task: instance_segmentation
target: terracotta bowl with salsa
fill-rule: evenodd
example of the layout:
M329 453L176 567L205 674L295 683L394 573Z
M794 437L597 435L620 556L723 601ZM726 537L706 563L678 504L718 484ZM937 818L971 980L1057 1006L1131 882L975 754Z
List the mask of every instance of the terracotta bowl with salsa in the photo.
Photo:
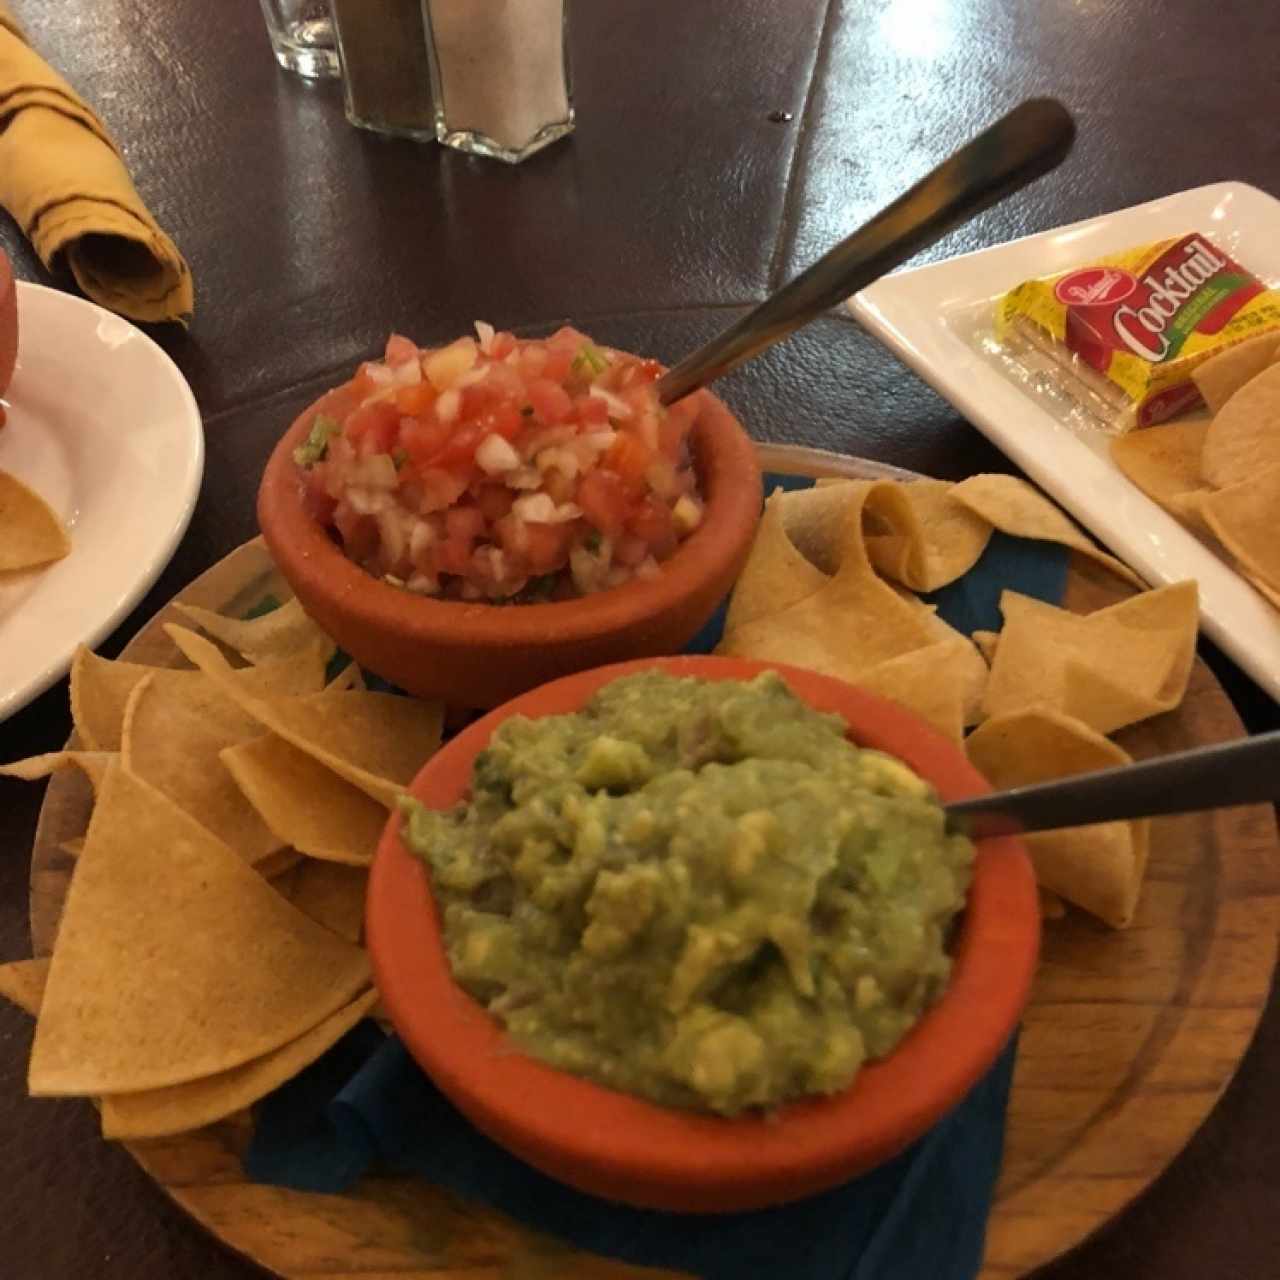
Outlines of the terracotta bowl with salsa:
M680 651L725 597L746 559L761 506L761 476L752 441L726 405L704 391L664 410L653 392L658 363L603 348L569 327L545 339L520 339L478 323L477 334L429 351L395 334L382 360L366 362L349 382L325 394L299 416L271 454L258 493L259 524L274 559L309 614L360 665L417 696L445 698L457 705L490 707L557 676L620 659Z
M1039 943L1039 908L1033 872L1023 845L1013 838L984 839L973 848L967 890L944 938L951 968L945 985L887 1056L864 1062L848 1087L727 1115L650 1101L555 1067L523 1050L496 1018L457 982L446 948L440 896L426 862L409 849L398 814L383 834L371 873L365 926L376 981L393 1024L411 1054L476 1127L532 1166L583 1191L638 1206L686 1212L733 1212L779 1204L828 1189L892 1157L928 1130L964 1097L1005 1048L1028 998ZM626 662L560 679L515 699L470 725L432 758L411 785L410 794L427 811L446 811L473 795L501 725L579 711L617 679L654 672L706 681L753 681L764 672L775 671L804 708L842 716L850 740L892 770L905 763L944 802L990 790L957 747L907 710L836 680L796 669L720 657L678 657Z

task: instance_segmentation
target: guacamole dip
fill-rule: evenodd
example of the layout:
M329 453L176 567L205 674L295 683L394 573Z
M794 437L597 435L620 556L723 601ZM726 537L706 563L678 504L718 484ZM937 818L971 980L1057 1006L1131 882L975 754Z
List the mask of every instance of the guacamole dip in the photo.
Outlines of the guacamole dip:
M429 864L454 977L532 1054L560 1068L663 1104L731 1113L846 1088L864 1061L888 1053L947 983L947 927L964 901L974 851L966 838L945 834L942 813L928 786L899 760L850 744L841 718L809 709L771 672L745 683L700 681L653 672L617 680L599 691L579 714L506 720L475 762L471 802L441 813L404 801L406 843Z

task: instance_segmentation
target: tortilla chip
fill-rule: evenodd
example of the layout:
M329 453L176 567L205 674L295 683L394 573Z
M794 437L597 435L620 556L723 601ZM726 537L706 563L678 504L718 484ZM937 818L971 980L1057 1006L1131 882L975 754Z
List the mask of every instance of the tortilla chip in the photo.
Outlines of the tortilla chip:
M292 873L292 883L287 896L294 906L312 919L351 942L359 942L362 934L368 881L368 869L307 858Z
M1201 461L1203 476L1215 487L1224 488L1242 483L1280 463L1280 364L1272 364L1234 393L1214 416L1205 438Z
M0 965L0 995L35 1018L39 1016L50 965L48 957L15 961Z
M223 751L220 759L236 785L278 840L314 858L368 867L387 821L387 810L363 791L340 778L326 765L272 733Z
M1001 607L1006 623L996 648L982 707L988 716L1007 715L1031 706L1044 706L1068 713L1104 733L1175 707L1182 699L1193 661L1198 617L1196 584L1190 580L1138 595L1087 615L1078 615L1009 590L1002 594Z
M252 664L289 659L314 647L320 647L322 663L327 663L337 648L304 611L299 600L294 596L277 608L250 619L229 617L207 609L176 602L173 607L208 635L235 651Z
M1201 511L1213 532L1255 582L1263 584L1273 592L1280 592L1280 462L1240 483L1218 491L1202 500Z
M349 661L325 687L325 692L336 693L366 690L366 685L362 671L355 662Z
M952 497L991 523L995 528L1014 536L1060 544L1087 556L1139 589L1146 586L1135 573L1117 559L1102 551L1057 507L1026 481L1014 476L988 473L972 476L951 489Z
M1109 822L1023 836L1040 884L1116 928L1126 927L1133 919L1145 869L1149 837L1149 820ZM1035 708L988 719L970 735L965 746L971 761L997 789L1011 788L1131 763L1131 757L1118 746L1073 717L1045 708Z
M125 708L138 681L151 674L157 688L173 685L180 686L205 680L201 673L188 669L168 669L103 658L82 645L76 652L70 671L71 708L74 725L83 745L91 750L116 751L121 749ZM319 691L324 687L324 661L318 650L301 654L293 660L237 670L235 678L251 690L299 695Z
M725 624L726 633L784 609L827 584L828 577L804 556L795 545L786 531L783 521L782 493L775 493L767 501L747 562L738 578L729 603Z
M881 573L917 591L933 591L959 578L975 565L989 542L993 526L988 521L952 496L953 484L928 478L896 486L912 513L912 522L894 525L891 517L885 519L892 532L868 535L866 540L870 560Z
M232 851L155 789L113 764L105 778L65 904L28 1072L32 1095L116 1094L160 1088L227 1071L299 1038L351 1000L371 980L367 955L292 907Z
M1197 509L1188 496L1207 490L1200 469L1200 458L1209 424L1207 417L1150 427L1113 438L1110 443L1111 456L1122 472L1145 494L1159 505L1184 520L1194 519Z
M970 637L989 667L992 663L999 638L999 632L981 630L975 630Z
M0 470L0 572L23 570L50 563L67 555L71 548L71 541L62 523L44 499L8 472Z
M56 771L71 767L79 768L85 775L97 793L107 768L115 758L115 753L66 750L39 755L0 766L0 775L30 781L46 778Z
M965 721L965 667L969 659L955 643L943 640L887 660L859 674L857 684L909 709L955 742L962 741ZM958 637L961 644L973 649L962 637Z
M938 640L926 607L903 599L873 571L865 551L862 530L862 509L870 487L855 495L845 506L840 569L822 588L777 613L758 618L727 633L716 651L723 654L793 664L857 683L857 676L885 661Z
M298 867L304 860L303 855L293 848L283 848L254 865L254 871L268 881L274 881Z
M389 694L358 692L300 697L260 696L239 686L226 660L212 643L180 627L166 626L166 630L185 656L208 675L264 727L306 753L386 807L393 809L401 792L439 745L443 714L441 705Z
M1059 919L1064 918L1066 914L1066 905L1060 897L1044 887L1040 885L1039 892L1041 915L1042 920Z
M1280 334L1266 333L1236 344L1201 364L1193 371L1192 378L1199 390L1211 414L1216 414L1237 391L1260 373L1275 360L1280 349Z
M804 557L828 576L837 572L843 559L848 526L844 516L848 506L855 503L862 505L865 519L867 502L874 490L891 483L865 480L844 480L832 485L781 492L775 495L787 536Z
M186 1132L217 1122L255 1103L314 1062L371 1011L379 995L370 989L296 1039L263 1056L219 1074L168 1087L128 1094L106 1095L101 1100L102 1134L107 1139L159 1138Z
M85 837L81 836L59 842L57 848L74 858L78 858L83 850Z
M261 726L212 681L202 679L159 683L150 674L137 683L126 707L121 758L124 767L165 795L252 866L287 844L273 833L250 805L219 758L222 750L262 735Z

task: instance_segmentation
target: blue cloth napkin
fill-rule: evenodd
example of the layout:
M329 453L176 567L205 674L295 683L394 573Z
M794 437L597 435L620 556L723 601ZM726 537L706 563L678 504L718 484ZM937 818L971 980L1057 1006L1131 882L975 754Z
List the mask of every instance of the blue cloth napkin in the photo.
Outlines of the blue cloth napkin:
M577 1192L537 1172L476 1131L422 1073L397 1040L368 1021L356 1027L325 1056L263 1101L256 1110L254 1134L244 1162L252 1180L308 1191L342 1193L371 1170L416 1174L465 1198L484 1202L535 1229L558 1236L586 1250L637 1264L676 1269L709 1280L747 1280L778 1276L805 1280L972 1280L981 1263L986 1221L1003 1149L1004 1121L1015 1053L1013 1041L964 1101L912 1147L878 1169L831 1191L782 1207L743 1214L688 1215L633 1209ZM927 597L942 617L963 632L1000 627L999 595L1007 587L1057 604L1065 591L1068 554L1060 547L995 534L977 565L963 579ZM690 652L710 652L721 637L723 607L688 648ZM809 480L770 475L765 489L807 487Z

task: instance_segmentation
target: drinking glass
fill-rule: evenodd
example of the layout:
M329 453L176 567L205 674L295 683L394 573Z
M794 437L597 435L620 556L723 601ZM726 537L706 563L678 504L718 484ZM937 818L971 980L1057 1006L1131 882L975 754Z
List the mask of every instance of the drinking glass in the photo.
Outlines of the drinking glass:
M338 77L339 67L328 0L261 0L261 5L275 58L282 68L308 78Z

